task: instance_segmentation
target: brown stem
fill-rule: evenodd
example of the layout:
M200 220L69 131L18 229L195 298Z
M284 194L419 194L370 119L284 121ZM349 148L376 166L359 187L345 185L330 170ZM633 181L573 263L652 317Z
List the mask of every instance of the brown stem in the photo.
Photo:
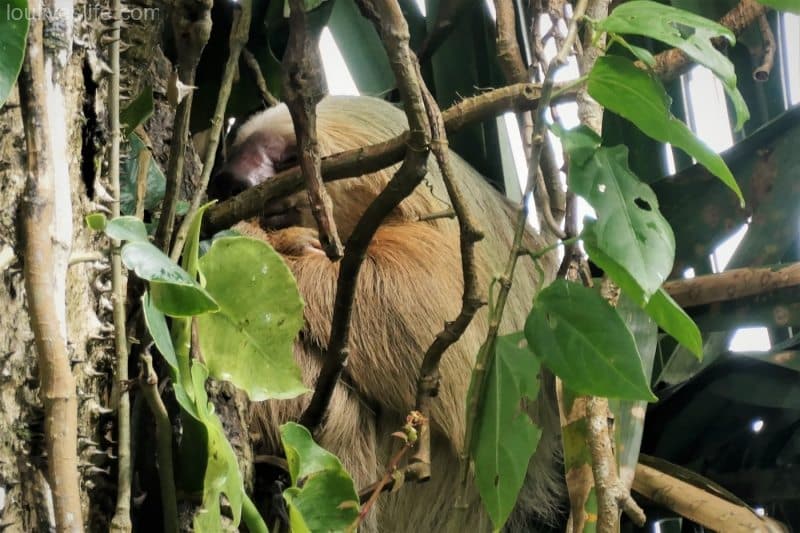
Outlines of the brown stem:
M247 49L243 49L242 55L247 65L255 79L257 88L262 99L268 107L273 107L279 104L278 99L270 92L260 66L255 56Z
M761 64L753 71L753 76L756 81L764 82L768 80L774 64L774 59L777 47L775 37L766 14L762 13L758 18L759 28L761 33L763 45L763 58Z
M331 330L325 362L319 376L311 402L301 418L301 423L313 431L320 424L329 403L332 393L347 360L350 329L350 319L358 274L369 244L380 223L403 199L410 195L426 174L430 137L428 122L417 75L418 63L409 46L410 36L407 23L396 1L392 0L358 0L362 12L376 27L387 52L403 102L409 125L409 134L403 162L387 186L368 207L349 238L339 271Z
M342 258L343 249L333 214L333 203L324 186L321 173L321 158L316 125L316 106L324 95L324 78L321 71L321 60L319 56L319 43L321 24L312 25L309 21L309 15L305 10L303 0L290 0L291 9L289 42L283 60L284 77L283 81L284 99L291 115L295 133L300 168L304 176L310 208L318 227L320 242L331 260Z
M24 264L23 269L28 302L28 310L35 341L40 384L40 395L44 410L44 428L48 467L48 479L52 492L57 532L83 532L78 471L77 444L77 406L76 383L71 371L66 344L53 296L55 274L52 227L56 224L54 207L55 193L53 153L48 138L50 124L44 67L43 28L41 17L31 18L26 54L20 79L19 88L27 151L26 158L26 190L24 194L21 225L24 243ZM39 12L41 8L39 0L31 0L29 7L34 12Z

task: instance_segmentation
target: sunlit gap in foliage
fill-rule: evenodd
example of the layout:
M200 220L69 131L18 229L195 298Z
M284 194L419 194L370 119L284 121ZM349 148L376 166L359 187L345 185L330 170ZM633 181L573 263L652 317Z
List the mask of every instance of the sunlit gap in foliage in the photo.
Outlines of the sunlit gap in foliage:
M733 145L733 134L724 91L720 81L705 67L697 66L681 77L687 122L696 135L715 151L722 152ZM739 328L731 338L728 347L732 352L751 351L767 351L771 346L767 329L763 327ZM712 272L716 273L724 271L749 228L746 223L716 248L709 258Z
M779 18L779 22L783 36L782 44L779 48L781 61L783 78L785 86L785 103L787 107L800 103L800 15L784 13Z
M324 72L330 95L358 95L359 92L337 44L329 29L327 27L322 30L319 47Z
M415 0L418 7L423 17L427 16L426 0Z

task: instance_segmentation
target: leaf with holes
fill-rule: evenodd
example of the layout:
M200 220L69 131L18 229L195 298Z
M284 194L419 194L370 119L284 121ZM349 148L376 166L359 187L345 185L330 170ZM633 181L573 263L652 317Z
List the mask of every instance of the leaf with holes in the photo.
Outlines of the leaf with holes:
M570 156L570 163L568 180L570 189L585 199L595 210L598 220L587 220L582 235L588 255L599 266L637 302L644 304L659 288L671 271L674 259L675 243L671 227L658 210L658 201L651 188L636 177L629 169L627 147L598 147L587 157L591 131L584 127L569 131L559 131ZM572 156L577 152L581 158Z
M656 400L649 387L638 351L632 335L618 313L594 290L561 279L554 282L539 293L526 322L524 331L530 348L546 367L563 380L566 386L577 393L611 398L652 401Z
M749 117L746 103L738 90L735 70L730 60L713 46L711 39L720 37L728 40L730 44L735 44L735 37L732 31L716 22L684 10L647 0L633 0L617 6L608 17L597 24L597 30L615 33L639 35L659 40L680 49L696 62L707 67L721 80L726 91L734 106L737 118L736 129L740 130Z
M744 200L741 191L733 175L721 157L692 133L686 125L674 117L670 111L671 100L660 81L651 74L636 67L630 60L615 56L606 56L599 59L590 74L587 87L590 95L606 108L631 121L647 135L659 141L673 144L693 157L736 193L743 206Z
M474 440L475 448L472 452L475 462L476 482L479 492L496 530L503 527L515 504L527 472L527 466L539 442L542 432L541 428L533 422L524 408L526 402L535 400L539 391L539 363L528 348L522 331L496 339L494 361L488 372L485 396L479 404L477 436Z

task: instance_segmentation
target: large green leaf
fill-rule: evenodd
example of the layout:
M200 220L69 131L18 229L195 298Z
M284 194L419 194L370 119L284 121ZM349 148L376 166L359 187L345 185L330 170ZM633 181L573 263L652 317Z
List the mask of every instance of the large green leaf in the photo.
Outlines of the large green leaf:
M528 349L522 331L496 339L495 357L488 374L485 396L479 404L478 427L473 454L475 462L476 481L482 499L496 530L502 528L512 511L525 478L528 464L539 442L542 432L541 428L532 422L525 410L526 400L535 400L539 391L539 363Z
M628 166L628 150L623 145L611 148L599 147L581 164L576 164L576 158L571 158L568 181L572 191L586 199L596 212L597 220L587 220L582 234L587 251L592 259L637 301L646 302L667 278L673 266L675 243L671 228L658 209L658 201L651 188L631 172ZM568 149L577 143L567 143Z
M724 87L734 106L737 116L736 129L740 130L749 117L746 104L737 87L737 80L733 64L713 46L711 39L718 37L726 38L731 44L735 43L735 36L731 30L715 22L690 12L648 0L633 0L617 6L607 18L599 22L597 26L599 30L617 33L640 35L658 40L680 49L696 62L707 67L722 80Z
M686 125L675 118L670 111L671 100L660 83L653 75L638 68L628 59L616 56L606 56L599 59L589 76L588 91L601 105L631 121L645 133L658 141L670 143L686 152L707 168L737 194L741 203L745 203L741 191L732 174L721 157L692 133Z
M154 104L152 87L146 86L138 96L120 112L120 122L123 126L123 132L126 137L132 133L138 126L142 124L152 116L154 109Z
M291 527L292 531L326 532L351 530L359 514L359 500L353 481L337 457L317 445L306 428L294 423L288 423L281 426L281 436L289 468L292 486L284 491L283 495L289 507Z
M290 398L306 392L293 357L293 343L303 323L303 304L293 277L280 255L262 241L244 237L225 237L215 241L199 263L200 271L206 281L206 289L220 305L219 312L198 317L200 348L211 375L216 378L229 381L246 392L253 402L273 398Z
M525 335L534 354L570 388L577 393L612 398L649 401L657 399L650 390L633 337L618 313L595 291L564 280L557 280L540 292L525 325Z
M0 0L0 109L5 102L18 77L24 56L30 16L28 12L28 5L26 0Z
M773 8L777 10L786 11L800 14L800 0L758 0L758 2L762 4Z

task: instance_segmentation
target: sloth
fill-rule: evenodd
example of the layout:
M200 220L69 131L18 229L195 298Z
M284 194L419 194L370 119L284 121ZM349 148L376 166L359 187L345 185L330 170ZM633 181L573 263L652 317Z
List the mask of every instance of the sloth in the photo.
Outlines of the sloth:
M388 460L398 445L393 436L414 406L417 380L423 354L447 321L455 318L460 310L463 289L457 221L427 216L451 208L439 171L432 157L425 181L382 222L369 246L358 279L353 308L348 361L315 439L324 447L338 456L360 490L382 477ZM466 397L474 360L486 335L488 321L485 307L477 314L461 339L446 351L440 363L441 387L430 408L432 478L426 483L408 485L380 497L360 529L367 532L491 530L474 485L461 489L459 457L463 446ZM330 332L338 269L322 250L305 191L266 204L260 217L236 225L240 233L266 241L282 255L294 275L305 302L305 324L293 348L306 385L312 390L323 361ZM296 137L287 106L278 105L252 117L234 133L229 156L211 182L209 195L224 199L264 181L296 162ZM392 105L376 98L328 96L317 107L318 137L322 156L386 140L408 129L404 113ZM531 531L531 524L553 519L562 485L557 457L559 447L558 419L552 393L543 385L540 397L528 411L545 432L528 469L526 480L506 531ZM516 212L513 206L462 159L450 152L452 166L468 206L485 236L476 246L478 276L484 295L493 276L500 272L511 245ZM326 183L340 235L344 243L364 211L391 178L398 165L372 174ZM279 424L299 418L311 397L307 395L296 399L255 403L251 407L252 422L266 451L280 454ZM541 279L531 261L520 261L506 307L501 334L521 330ZM527 227L524 245L531 250L542 249L546 238ZM555 273L555 256L547 255L541 263L548 283ZM456 501L468 503L455 510Z

